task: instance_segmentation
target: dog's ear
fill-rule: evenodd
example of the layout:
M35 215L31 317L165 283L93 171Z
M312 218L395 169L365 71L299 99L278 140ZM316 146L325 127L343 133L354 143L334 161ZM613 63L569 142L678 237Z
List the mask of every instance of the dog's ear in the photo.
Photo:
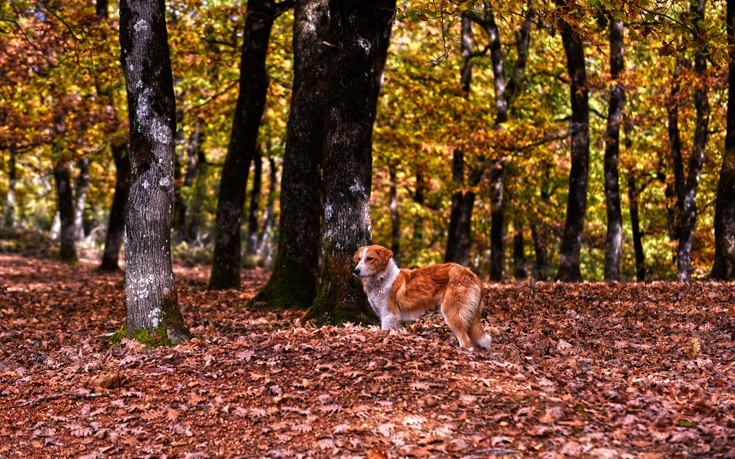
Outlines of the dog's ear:
M383 265L387 264L392 257L393 256L393 252L385 247L379 246L376 251L378 256L379 256L382 266Z

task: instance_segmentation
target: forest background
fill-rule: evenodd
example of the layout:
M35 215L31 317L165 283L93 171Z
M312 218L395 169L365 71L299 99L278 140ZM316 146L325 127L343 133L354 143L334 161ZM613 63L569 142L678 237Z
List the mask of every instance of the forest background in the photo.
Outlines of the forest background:
M571 133L569 79L558 19L563 17L583 38L590 113L589 181L580 265L584 280L601 280L605 275L606 203L604 163L610 97L616 84L625 88L625 103L620 120L619 168L622 209L621 280L674 279L681 221L682 187L687 173L695 181L696 217L691 260L694 277L706 277L713 263L715 199L725 143L728 53L724 2L630 2L584 1L562 9L549 2L493 4L490 24L486 8L471 2L402 2L396 12L374 130L371 211L374 241L393 248L404 265L422 265L446 259L452 209L461 197L471 197L471 248L464 262L480 273L492 273L492 220L500 234L500 269L492 278L526 277L552 278L556 272L569 193ZM0 5L0 67L2 71L0 125L2 227L33 228L59 237L60 173L67 173L77 221L76 240L101 249L107 234L116 179L115 159L127 140L127 108L120 59L116 5L78 1L13 1ZM171 1L166 3L177 111L173 254L192 263L210 262L217 191L236 103L245 3L218 1ZM292 10L287 10L275 19L267 51L268 97L258 136L259 154L250 165L245 223L242 229L245 266L272 262L279 205L279 183L292 85ZM517 87L506 119L498 123L497 79L494 73L494 41L505 58L508 77ZM613 76L610 67L609 24L624 20L624 68ZM696 129L706 116L701 172L696 171ZM705 94L708 112L697 111L697 92ZM523 56L523 37L528 40L527 56ZM634 245L640 241L638 268Z

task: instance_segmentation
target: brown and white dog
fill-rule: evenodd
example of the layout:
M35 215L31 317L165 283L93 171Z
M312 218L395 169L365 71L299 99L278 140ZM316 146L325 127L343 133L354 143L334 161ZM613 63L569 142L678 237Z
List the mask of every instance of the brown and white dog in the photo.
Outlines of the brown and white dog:
M468 269L455 263L440 264L412 270L398 268L389 249L376 245L360 247L354 255L355 268L353 273L361 280L371 306L381 321L382 330L400 327L400 322L418 319L426 310L438 307L450 329L456 336L462 348L471 349L474 345L489 349L491 342L491 338L482 327L481 320L483 285L478 276Z

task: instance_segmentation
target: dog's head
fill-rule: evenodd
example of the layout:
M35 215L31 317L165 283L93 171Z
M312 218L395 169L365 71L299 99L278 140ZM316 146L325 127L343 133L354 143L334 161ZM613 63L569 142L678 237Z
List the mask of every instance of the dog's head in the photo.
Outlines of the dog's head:
M378 245L362 246L355 252L354 257L355 268L353 272L356 277L362 278L366 278L385 271L386 267L393 255L393 252L386 248Z

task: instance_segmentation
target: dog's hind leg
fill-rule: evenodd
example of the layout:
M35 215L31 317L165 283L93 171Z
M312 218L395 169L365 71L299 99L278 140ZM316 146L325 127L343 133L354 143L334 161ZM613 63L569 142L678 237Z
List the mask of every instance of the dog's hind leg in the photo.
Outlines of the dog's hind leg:
M482 325L480 318L479 307L478 312L474 318L469 328L469 336L473 344L482 348L487 349L491 346L492 340L489 334L487 334Z
M468 318L464 317L467 298L467 289L460 287L455 288L448 288L443 297L440 307L443 316L450 329L456 336L461 347L465 349L472 349L472 342L468 334Z

